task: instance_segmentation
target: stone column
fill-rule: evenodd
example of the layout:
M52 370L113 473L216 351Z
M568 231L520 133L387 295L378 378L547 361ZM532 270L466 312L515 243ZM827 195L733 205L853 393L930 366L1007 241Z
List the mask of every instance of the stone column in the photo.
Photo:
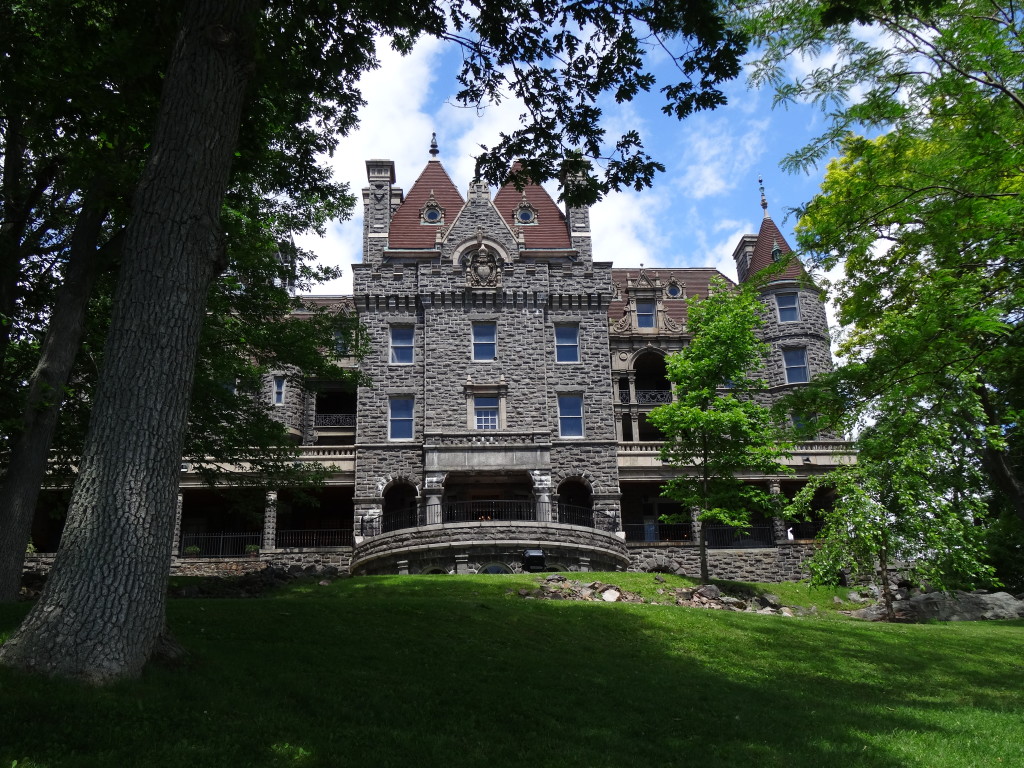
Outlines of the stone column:
M543 522L552 522L556 516L553 512L552 505L551 492L552 482L550 473L543 472L538 470L534 470L530 472L533 480L533 486L536 509L536 516L538 521Z
M788 539L788 536L784 519L777 516L772 518L773 536L776 541L783 541ZM781 503L781 486L779 480L772 480L769 484L769 491L772 496L775 497L774 501Z
M277 510L278 492L275 490L267 490L265 496L265 502L263 526L263 534L262 549L267 550L276 549L277 517Z
M443 483L446 476L445 473L430 473L425 476L423 492L425 499L425 525L438 524L442 522L442 507Z
M636 373L631 371L628 375L628 383L629 387L630 403L637 403L636 378Z
M699 542L702 523L698 518L698 512L695 508L690 510L691 520L692 540L695 544Z
M469 558L468 554L457 554L455 557L455 570L456 574L469 574L468 560Z
M179 552L181 532L182 511L183 507L183 494L180 490L177 495L176 510L172 543L172 557L178 556Z

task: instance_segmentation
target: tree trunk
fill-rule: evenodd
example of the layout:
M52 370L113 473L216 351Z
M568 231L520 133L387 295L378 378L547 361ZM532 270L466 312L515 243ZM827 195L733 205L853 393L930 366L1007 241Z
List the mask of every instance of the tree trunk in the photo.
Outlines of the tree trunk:
M257 0L223 0L213 3L191 0L184 10L180 32L167 73L151 153L133 201L112 320L88 434L59 552L41 597L14 635L0 649L0 663L100 684L139 674L160 639L165 623L165 600L181 454L198 342L210 280L224 265L220 214L252 63L253 28L259 6Z
M983 448L983 465L991 481L992 486L1002 494L1023 524L1024 522L1024 483L1008 449L998 449L993 446L991 440L986 439ZM979 380L977 390L989 427L1001 428L1003 422L999 419L985 383Z
M0 602L16 600L19 592L24 559L39 491L47 470L48 456L65 388L80 345L91 288L96 273L97 243L106 214L101 201L102 189L95 189L84 201L70 244L67 274L58 292L38 363L29 381L29 389L19 433L14 441L5 475L0 483Z
M887 621L893 622L896 618L893 606L893 597L892 592L889 586L888 569L888 560L887 545L884 540L879 552L879 566L881 574L881 588Z

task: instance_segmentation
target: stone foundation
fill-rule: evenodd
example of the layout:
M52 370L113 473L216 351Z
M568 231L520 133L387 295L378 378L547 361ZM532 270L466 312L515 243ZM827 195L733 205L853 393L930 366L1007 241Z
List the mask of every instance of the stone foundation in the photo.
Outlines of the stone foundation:
M813 554L813 543L798 543L784 542L773 548L725 549L707 549L709 575L713 578L739 581L770 582L793 581L807 578L808 574L803 567L803 562ZM636 572L662 572L696 577L700 574L699 549L695 544L628 543L630 562L628 570Z

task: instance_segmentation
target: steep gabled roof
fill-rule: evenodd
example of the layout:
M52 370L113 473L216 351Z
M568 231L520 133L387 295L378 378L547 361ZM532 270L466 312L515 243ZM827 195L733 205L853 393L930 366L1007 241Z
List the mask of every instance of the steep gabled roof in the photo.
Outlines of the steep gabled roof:
M792 251L784 236L766 212L761 224L747 271L747 280L751 279L755 274L775 263L773 252L777 248L783 258ZM777 280L788 279L799 279L805 277L806 273L801 262L798 257L793 257L780 275L773 278Z
M507 182L498 192L494 199L494 205L513 231L523 235L525 247L529 249L567 249L571 247L571 240L565 215L544 188L532 183L525 185L522 191L517 190L513 184ZM536 224L518 224L516 214L525 196L526 201L536 213ZM516 171L519 167L518 163L512 167Z
M466 203L439 160L431 159L427 164L392 218L389 231L388 247L394 249L417 248L430 248L434 246L438 229L448 227ZM445 210L444 225L422 223L420 213L432 195L439 205Z

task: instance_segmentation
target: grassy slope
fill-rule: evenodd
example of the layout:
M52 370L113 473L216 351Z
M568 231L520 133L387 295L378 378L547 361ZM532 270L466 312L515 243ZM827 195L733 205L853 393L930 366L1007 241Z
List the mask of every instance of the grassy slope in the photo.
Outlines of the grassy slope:
M170 626L194 654L185 670L152 669L143 679L98 691L58 681L40 681L0 669L0 767L116 766L437 766L441 768L496 766L881 766L1024 766L1024 622L891 625L864 624L832 616L792 619L647 605L569 603L519 599L507 590L533 583L529 577L381 577L344 580L327 587L301 585L265 599L171 601ZM771 585L787 601L832 606L832 593ZM652 575L609 574L595 576L653 596ZM0 606L0 634L15 627L25 606Z

